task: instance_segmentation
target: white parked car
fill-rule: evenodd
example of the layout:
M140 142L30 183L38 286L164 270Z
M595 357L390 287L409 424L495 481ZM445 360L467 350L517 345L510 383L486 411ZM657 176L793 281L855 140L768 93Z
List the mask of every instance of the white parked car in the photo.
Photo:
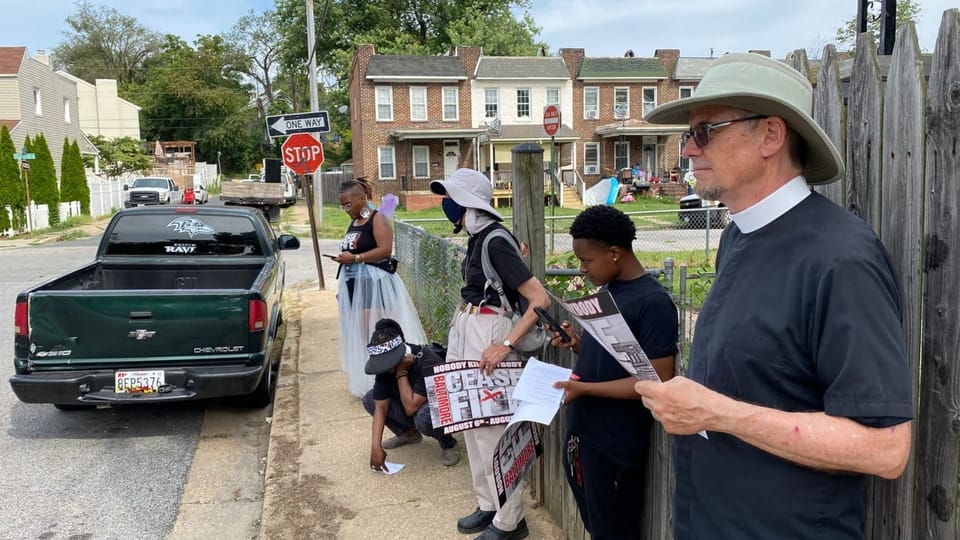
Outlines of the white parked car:
M205 187L201 184L197 183L194 186L194 204L204 204L208 203L209 199L209 194Z

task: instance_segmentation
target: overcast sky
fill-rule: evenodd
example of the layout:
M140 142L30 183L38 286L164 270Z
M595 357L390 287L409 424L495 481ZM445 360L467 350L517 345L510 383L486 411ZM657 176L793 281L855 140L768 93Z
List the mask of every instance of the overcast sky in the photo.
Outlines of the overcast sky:
M532 14L542 31L539 38L547 43L554 54L561 48L584 48L587 56L622 56L629 48L639 57L651 57L657 48L680 49L682 56L699 57L757 49L770 50L775 57L782 58L790 51L799 48L820 52L825 44L832 42L837 28L856 13L857 0L804 0L788 2L777 0L687 0L680 2L665 0L534 0ZM94 4L112 7L157 32L178 34L190 43L199 35L227 32L240 17L252 9L259 12L272 7L274 0L163 0L150 2L129 0L92 0ZM62 41L66 28L65 17L76 11L72 0L0 0L0 11L6 24L0 36L0 46L27 46L31 54L41 50L51 50ZM918 29L920 47L927 51L933 50L943 11L958 4L956 0L920 0L921 13Z

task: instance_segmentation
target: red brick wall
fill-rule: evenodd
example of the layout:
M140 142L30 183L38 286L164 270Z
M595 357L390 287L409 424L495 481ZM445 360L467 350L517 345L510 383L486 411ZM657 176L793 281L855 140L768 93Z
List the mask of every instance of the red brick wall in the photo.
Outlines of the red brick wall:
M434 193L414 192L406 192L399 195L400 205L409 211L422 210L440 207L443 196L432 194Z
M354 176L369 176L369 172L376 172L376 147L370 148L366 126L371 125L363 119L365 110L369 114L370 107L375 107L375 96L371 95L372 90L365 80L368 65L371 57L376 53L373 44L364 44L357 47L351 70L349 89L351 124L352 150L353 172ZM374 158L374 168L369 170L369 159L372 154Z

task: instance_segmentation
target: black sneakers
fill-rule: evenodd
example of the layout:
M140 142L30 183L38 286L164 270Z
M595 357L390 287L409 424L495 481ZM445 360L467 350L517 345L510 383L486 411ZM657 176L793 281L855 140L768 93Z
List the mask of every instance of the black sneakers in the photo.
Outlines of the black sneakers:
M484 531L490 526L497 511L484 511L477 507L475 511L471 514L462 518L457 521L457 529L460 533L467 534Z
M527 537L529 533L525 519L521 519L514 531L504 531L499 529L492 523L484 530L482 534L473 540L520 540Z

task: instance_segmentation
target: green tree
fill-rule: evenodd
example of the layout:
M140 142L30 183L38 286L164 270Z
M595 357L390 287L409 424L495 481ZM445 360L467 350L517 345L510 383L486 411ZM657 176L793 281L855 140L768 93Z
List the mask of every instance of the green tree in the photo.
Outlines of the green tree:
M91 83L97 78L117 79L122 89L127 83L146 80L143 68L146 62L159 51L162 40L161 35L146 28L132 17L121 14L114 9L95 5L87 0L79 0L75 3L76 11L65 19L69 30L65 32L66 40L53 49L53 62L55 66Z
M245 58L219 36L202 36L197 40L195 49L174 36L167 36L167 42L162 53L148 70L149 80L142 87L140 104L143 108L143 133L148 140L188 140L197 142L197 160L215 162L218 150L222 152L221 165L225 171L233 172L245 170L256 161L260 153L259 147L265 128L250 97L250 86L244 82Z
M274 81L278 73L281 44L281 39L276 27L277 16L275 11L269 10L259 14L252 11L240 18L230 31L224 37L227 44L241 53L245 60L238 69L254 82L257 98L256 102L261 118L266 115L267 107L275 99Z
M25 222L24 189L19 166L13 155L17 151L6 125L1 125L0 130L0 231L11 229L18 231L22 230ZM10 208L12 216L6 211L6 207Z
M91 143L99 150L101 166L104 172L111 178L115 178L129 172L142 172L151 168L153 163L152 155L145 154L141 141L130 137L107 139L101 135L90 137ZM92 157L83 158L87 160L86 166L92 167Z
M36 154L36 158L32 160L29 172L29 195L39 205L47 204L49 215L49 225L55 225L60 222L59 207L60 200L55 167L51 153L45 138L41 132L33 139L27 150Z
M90 195L83 163L78 144L65 138L61 163L60 201L68 202L80 202L81 214L90 215Z
M855 15L837 29L836 40L838 49L845 48L851 52L855 50L857 35L857 19ZM898 28L906 22L915 22L919 20L921 9L918 3L912 0L897 0L896 7L896 24ZM879 44L880 40L881 23L879 15L880 2L871 2L870 5L875 6L874 10L867 14L867 31L873 35L875 43Z

